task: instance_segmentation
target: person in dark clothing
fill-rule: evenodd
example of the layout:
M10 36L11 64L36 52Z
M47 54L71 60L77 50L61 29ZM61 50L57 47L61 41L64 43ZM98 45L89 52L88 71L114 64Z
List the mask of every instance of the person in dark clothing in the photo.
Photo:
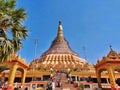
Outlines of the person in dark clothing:
M49 86L48 90L52 90L52 81L49 85Z

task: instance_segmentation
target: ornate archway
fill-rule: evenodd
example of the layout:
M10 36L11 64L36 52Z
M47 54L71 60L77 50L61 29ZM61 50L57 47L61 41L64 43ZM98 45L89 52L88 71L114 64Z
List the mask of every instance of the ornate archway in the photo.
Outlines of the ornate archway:
M14 81L16 72L18 70L22 73L22 77L21 84L23 87L25 80L26 74L28 66L25 61L25 60L20 58L20 56L15 55L17 54L12 54L9 59L4 62L0 63L0 66L2 66L9 69L9 74L7 87L11 87L12 89Z
M110 48L110 51L108 55L103 57L102 60L98 60L96 66L95 64L96 73L98 84L99 87L102 88L101 83L101 72L105 70L106 69L108 73L109 78L110 80L111 88L115 89L116 87L116 79L115 74L116 74L114 70L117 68L115 67L120 67L120 54L112 50L112 48Z

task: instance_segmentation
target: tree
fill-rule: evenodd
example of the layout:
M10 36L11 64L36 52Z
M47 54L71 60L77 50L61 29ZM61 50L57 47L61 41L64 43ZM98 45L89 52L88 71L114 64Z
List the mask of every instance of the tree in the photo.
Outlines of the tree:
M4 61L9 57L11 53L15 53L20 50L20 49L22 46L22 40L27 38L28 34L27 35L28 31L24 25L23 27L23 21L24 21L26 17L26 13L24 8L16 8L16 0L0 0L0 62Z

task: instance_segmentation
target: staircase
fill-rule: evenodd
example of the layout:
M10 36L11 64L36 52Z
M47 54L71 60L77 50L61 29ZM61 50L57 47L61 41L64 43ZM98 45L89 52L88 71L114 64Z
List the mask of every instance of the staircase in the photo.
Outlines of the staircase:
M77 89L73 87L73 84L68 83L68 81L66 77L66 74L62 73L60 76L62 85L62 87L56 87L56 89L54 90L75 90Z

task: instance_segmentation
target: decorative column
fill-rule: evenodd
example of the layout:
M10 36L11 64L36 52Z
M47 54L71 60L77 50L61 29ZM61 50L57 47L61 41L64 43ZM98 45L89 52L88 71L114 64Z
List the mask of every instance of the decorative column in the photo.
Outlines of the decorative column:
M106 78L107 84L109 84L109 78Z
M116 88L115 77L114 76L114 72L111 67L109 67L107 68L110 80L111 88L114 88L112 89Z
M14 66L10 68L10 71L8 81L8 86L13 86L14 81L15 77L15 74L18 67L17 65L12 65Z
M98 85L99 88L102 88L101 83L101 74L98 69L97 71L96 69L96 73Z
M41 77L41 81L43 81L43 74Z
M75 77L75 81L77 82L77 74Z
M21 85L24 86L26 75L27 70L25 68L24 71L22 73L22 78L21 82L22 80Z
M71 84L72 79L71 74L69 74L69 79Z

